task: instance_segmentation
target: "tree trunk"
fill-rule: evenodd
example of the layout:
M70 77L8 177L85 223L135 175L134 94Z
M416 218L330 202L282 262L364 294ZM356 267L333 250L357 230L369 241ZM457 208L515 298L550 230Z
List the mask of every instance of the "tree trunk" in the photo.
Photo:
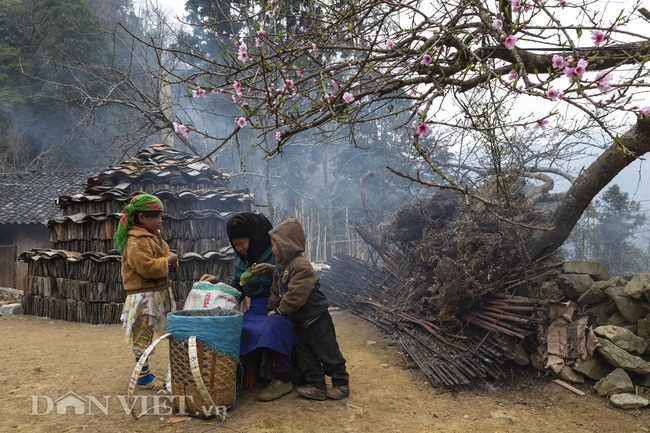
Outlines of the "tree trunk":
M650 118L646 117L620 137L620 143L615 143L584 171L577 178L561 200L549 224L550 231L540 231L533 233L528 244L528 253L531 260L539 257L545 253L554 251L560 247L568 237L582 215L584 211L600 191L604 188L628 165L650 151Z

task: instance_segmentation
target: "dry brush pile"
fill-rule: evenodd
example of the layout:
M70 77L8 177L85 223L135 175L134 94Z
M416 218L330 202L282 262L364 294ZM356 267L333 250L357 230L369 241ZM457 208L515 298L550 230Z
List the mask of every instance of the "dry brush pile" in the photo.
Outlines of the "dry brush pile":
M416 312L440 323L457 321L459 316L468 309L481 303L489 293L529 296L531 286L524 283L528 277L532 280L547 269L549 263L554 262L554 257L548 256L541 260L535 260L528 257L525 246L527 227L542 224L545 218L545 211L536 209L529 205L523 196L510 201L509 210L498 216L481 203L467 202L464 196L455 191L441 190L435 194L404 205L384 227L384 244L390 244L401 255L399 276L400 308Z

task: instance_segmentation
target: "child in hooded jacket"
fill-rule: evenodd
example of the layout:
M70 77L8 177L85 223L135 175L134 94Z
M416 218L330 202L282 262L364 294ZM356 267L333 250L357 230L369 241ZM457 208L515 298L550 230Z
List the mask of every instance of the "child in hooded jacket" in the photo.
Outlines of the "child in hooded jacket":
M339 348L332 318L328 310L329 302L320 287L319 279L308 259L303 256L305 249L306 239L303 227L297 219L289 218L269 231L272 243L272 251L276 258L276 265L268 305L269 315L277 314L289 317L297 324L298 343L295 348L298 367L302 370L306 384L295 389L300 396L314 400L341 399L349 396L349 376L346 370L346 362ZM327 389L326 376L331 377L332 387Z

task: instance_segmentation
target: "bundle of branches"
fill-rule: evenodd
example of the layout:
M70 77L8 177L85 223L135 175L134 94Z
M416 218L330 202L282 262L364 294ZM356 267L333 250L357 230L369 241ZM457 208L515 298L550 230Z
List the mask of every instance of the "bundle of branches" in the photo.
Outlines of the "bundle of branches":
M488 294L503 291L513 279L521 278L522 273L534 274L539 267L543 265L540 261L531 261L526 254L525 239L531 224L541 224L545 219L545 212L529 205L523 194L511 194L499 213L482 203L469 201L457 191L439 190L435 194L404 205L383 228L384 241L395 246L403 256L398 273L400 298L398 307L403 310L418 313L432 321L445 322L456 321L463 312L473 307ZM483 187L484 196L489 195L491 186ZM524 289L526 285L520 285L518 289Z

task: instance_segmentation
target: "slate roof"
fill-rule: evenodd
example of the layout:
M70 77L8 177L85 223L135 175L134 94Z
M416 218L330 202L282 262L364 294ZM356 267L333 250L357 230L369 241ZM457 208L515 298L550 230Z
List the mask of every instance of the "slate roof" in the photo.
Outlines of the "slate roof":
M55 171L47 172L41 171L14 173L0 173L0 224L43 224L47 219L62 216L62 210L55 204L59 196L75 194L84 190L84 185L90 177L96 174L97 170L87 169L72 171Z
M98 252L92 252L80 253L72 251L35 248L21 253L18 259L25 262L32 260L34 261L42 259L47 260L62 258L72 262L77 262L87 260L91 260L95 262L103 262L120 260L121 256L114 249L108 254ZM222 260L233 260L235 257L232 247L228 246L215 250L210 250L203 253L188 252L179 255L179 261L201 260L205 261L215 258Z

